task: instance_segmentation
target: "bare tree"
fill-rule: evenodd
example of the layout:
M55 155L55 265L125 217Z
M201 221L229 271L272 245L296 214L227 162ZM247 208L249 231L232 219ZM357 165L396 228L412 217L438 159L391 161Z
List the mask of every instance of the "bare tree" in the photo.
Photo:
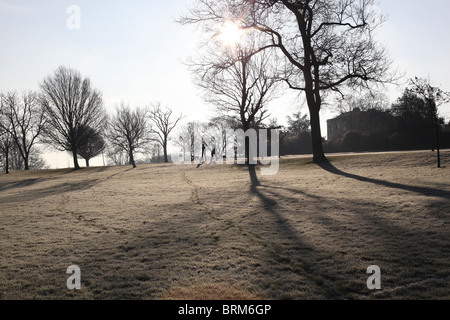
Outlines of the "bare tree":
M3 165L6 174L9 174L10 158L11 149L13 144L13 140L10 131L10 123L5 115L4 108L4 95L0 93L0 159Z
M189 161L193 164L195 160L196 142L196 134L197 134L196 130L201 124L195 121L191 121L181 127L177 132L178 138L174 140L174 144L180 148L183 155L183 161L186 161L185 157L185 153L189 151Z
M217 41L210 43L210 47L197 60L190 63L190 67L193 72L196 85L203 90L205 100L216 107L222 115L238 117L245 132L252 127L258 127L268 116L268 103L274 96L274 91L277 81L276 69L271 62L274 57L267 51L257 56L253 54L254 42L242 40L242 42L232 47L223 47L221 43Z
M13 146L13 140L10 134L8 133L3 133L5 134L0 134L0 150L2 154L2 160L5 172L7 174L9 173L10 163L10 156L11 150Z
M111 145L117 150L124 150L128 156L129 163L135 168L136 168L135 154L145 149L152 140L151 129L147 121L148 113L148 109L137 108L133 110L127 105L123 103L119 106L116 106L115 113L109 121L107 137Z
M44 109L47 125L44 131L45 141L54 147L59 150L72 152L74 165L75 169L80 169L77 156L82 136L82 127L89 127L95 130L100 130L104 127L106 119L106 113L103 107L102 98L102 94L98 90L93 88L89 78L82 78L81 74L76 70L64 67L59 67L53 74L46 77L41 84L41 102Z
M240 39L231 45L224 45L220 37L214 37L207 45L204 51L197 59L191 61L190 66L194 75L195 82L203 91L204 100L215 106L221 117L238 117L242 130L246 131L251 128L259 128L268 115L268 104L274 98L277 85L279 81L277 67L274 63L273 51L267 50L257 55L254 54L254 48L258 46L258 38L243 34ZM250 146L247 141L245 148L245 155L246 163L250 163L249 150ZM251 165L250 170L255 168Z
M106 144L100 132L97 131L89 127L80 127L81 135L78 151L78 155L85 159L86 167L89 167L89 161L103 152L106 146Z
M44 129L45 121L43 109L40 107L37 94L30 91L29 92L25 92L20 95L16 92L8 92L2 96L3 112L4 116L12 138L23 161L25 170L29 170L29 164L30 154L34 145Z
M107 158L108 158L112 161L108 162L108 165L115 165L120 166L125 165L130 163L129 158L129 153L128 153L124 150L116 146L112 146L106 149L106 151Z
M22 156L17 145L13 140L9 153L9 170L12 171L24 170L24 164ZM46 163L42 156L42 152L37 148L33 146L33 151L31 152L28 160L29 164L29 170L36 170L47 169L50 167Z
M0 157L6 174L10 173L9 172L10 159L11 149L13 147L13 143L14 143L11 135L8 131L2 130L0 127Z
M386 50L376 43L373 32L384 20L378 13L374 0L264 0L260 1L240 0L226 0L222 1L206 0L197 0L189 15L180 19L180 22L199 24L206 33L214 32L215 26L227 20L234 21L242 30L256 30L264 40L254 49L253 55L271 48L276 48L281 57L276 60L284 69L283 79L289 88L305 94L310 116L313 151L313 161L317 163L327 161L323 151L319 112L326 94L332 92L340 92L340 88L344 85L355 87L366 86L370 83L384 83L394 80L388 71L391 64L387 57Z
M160 103L156 103L149 112L148 116L150 120L154 123L155 127L152 131L155 137L154 140L156 142L161 146L163 150L164 162L169 163L167 147L168 149L169 136L172 131L176 126L183 116L182 115L176 116L173 115L173 111L169 108L163 108Z
M429 80L424 79L416 77L410 80L410 87L411 91L417 94L424 102L426 108L426 112L430 117L433 121L435 129L436 139L436 143L438 168L441 168L440 145L440 141L439 137L440 133L440 124L438 111L438 107L443 104L450 102L450 92L445 92L441 89L437 87L431 85Z
M180 154L183 160L183 162L186 162L186 155L187 151L191 150L190 147L191 146L189 134L187 131L187 128L184 127L183 129L179 131L178 139L175 139L174 142L175 146L179 147L180 149Z

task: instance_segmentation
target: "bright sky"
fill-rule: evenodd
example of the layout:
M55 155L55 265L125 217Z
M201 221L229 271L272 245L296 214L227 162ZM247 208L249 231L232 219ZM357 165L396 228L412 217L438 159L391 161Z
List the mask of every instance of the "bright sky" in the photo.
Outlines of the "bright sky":
M212 108L204 103L192 83L190 74L182 61L195 53L197 35L194 27L178 25L174 20L186 11L191 0L130 0L126 1L86 0L42 0L38 1L24 0L0 0L0 91L38 89L38 83L60 65L73 67L92 80L94 86L102 91L106 109L111 112L114 106L122 101L134 106L144 106L158 101L187 116L185 120L206 120L212 113ZM409 77L430 77L432 83L450 92L450 43L448 35L450 28L450 0L438 0L418 1L414 0L380 0L380 9L389 19L378 33L380 40L386 45L395 64ZM269 108L273 117L284 123L287 115L297 111L301 103L287 93L283 99L275 100ZM46 154L46 161L54 168L72 166L71 158L63 152ZM80 29L69 30L67 23L74 12L66 12L72 4L80 8ZM322 132L326 136L326 119L333 115L332 110L322 112ZM399 96L403 88L390 88L390 94L393 100ZM450 106L441 107L441 114L450 120ZM102 159L98 158L91 164L102 165Z

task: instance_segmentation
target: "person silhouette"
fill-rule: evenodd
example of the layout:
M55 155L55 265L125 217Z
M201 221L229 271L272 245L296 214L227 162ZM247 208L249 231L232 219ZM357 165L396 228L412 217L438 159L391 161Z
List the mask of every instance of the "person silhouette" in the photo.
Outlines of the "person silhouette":
M213 137L211 140L211 159L210 163L212 163L214 158L214 163L217 159L216 158L216 145L215 140Z
M201 158L200 163L203 163L203 159L205 159L205 161L207 160L206 157L206 152L205 152L207 144L206 143L202 137L202 154Z

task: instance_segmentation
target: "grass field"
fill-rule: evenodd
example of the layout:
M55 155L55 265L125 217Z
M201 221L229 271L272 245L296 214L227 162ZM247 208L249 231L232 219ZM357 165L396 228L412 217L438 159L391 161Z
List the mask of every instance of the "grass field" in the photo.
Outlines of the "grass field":
M444 151L442 155L443 169L437 169L435 155L429 152L393 153L330 156L331 164L323 166L312 164L310 158L283 158L278 175L259 177L260 185L252 187L246 167L223 165L142 165L135 169L128 167L109 167L21 172L0 175L0 299L450 299L450 151ZM66 288L66 268L75 264L81 268L81 289L71 291ZM366 285L367 269L371 264L381 267L381 290L369 290Z

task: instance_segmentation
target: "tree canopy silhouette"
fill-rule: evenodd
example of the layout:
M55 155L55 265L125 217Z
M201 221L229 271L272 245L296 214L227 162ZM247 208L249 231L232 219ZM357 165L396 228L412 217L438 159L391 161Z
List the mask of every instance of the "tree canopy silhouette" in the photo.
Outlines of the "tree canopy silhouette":
M100 130L104 127L106 119L106 113L103 107L101 92L93 87L89 78L83 78L79 72L73 69L61 66L52 74L46 77L40 85L41 89L41 103L45 113L45 117L47 124L43 132L46 141L59 150L72 152L74 165L74 169L79 169L77 154L83 137L83 127L89 127L95 130Z
M103 152L106 146L106 144L100 132L95 130L90 127L80 127L79 130L81 136L78 151L78 155L85 159L86 167L89 167L89 161Z

